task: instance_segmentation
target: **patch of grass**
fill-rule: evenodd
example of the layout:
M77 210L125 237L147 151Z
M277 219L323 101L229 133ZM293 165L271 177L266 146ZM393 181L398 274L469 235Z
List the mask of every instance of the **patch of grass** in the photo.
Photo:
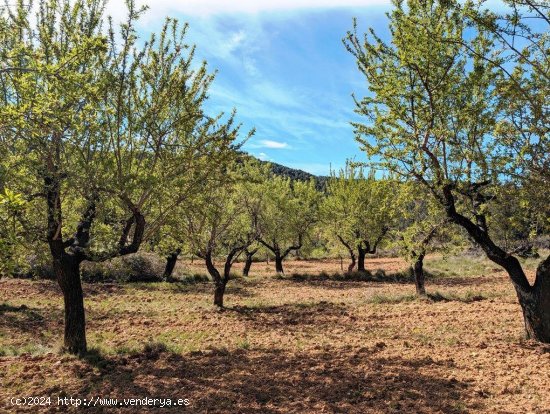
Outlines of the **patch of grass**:
M417 299L417 296L413 294L391 295L375 294L368 299L368 303L379 304L394 304L406 302L411 302Z
M89 364L100 369L106 369L109 367L110 363L106 358L100 348L95 347L91 347L93 348L89 348L87 352L81 356L81 359L85 361Z
M274 278L279 279L297 281L346 281L369 282L383 282L398 283L409 282L413 280L409 269L399 272L391 273L387 273L382 269L378 269L373 273L367 270L342 273L333 273L321 272L317 274L303 273L293 273L289 276L281 275L275 275Z
M428 298L434 302L447 301L456 301L466 303L470 303L485 300L490 298L491 296L487 294L480 292L471 291L467 291L462 294L458 294L450 292L444 293L437 291L428 295Z
M208 275L199 273L191 273L193 274L183 275L174 280L177 283L187 284L206 283L211 281L210 277Z
M50 347L39 344L32 343L28 343L22 346L10 345L0 345L0 356L18 356L24 354L38 355L42 355L54 351L54 349Z
M444 256L428 257L425 261L425 267L427 272L436 278L440 277L476 277L494 273L495 269L499 270L498 266L482 256L474 257L466 257L462 255L458 255L456 256Z
M250 342L245 338L237 343L237 347L240 349L249 350L251 346Z
M156 357L162 353L168 351L168 347L162 342L154 341L150 341L146 343L145 342L143 349L143 353L148 356L151 357Z

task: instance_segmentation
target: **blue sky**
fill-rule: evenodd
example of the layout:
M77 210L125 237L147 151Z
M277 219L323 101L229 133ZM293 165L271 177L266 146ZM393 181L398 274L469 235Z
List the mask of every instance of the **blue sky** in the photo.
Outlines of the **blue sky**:
M270 2L202 0L188 0L179 2L149 1L150 9L140 22L139 30L146 38L152 30L158 30L166 14L189 23L188 42L197 46L196 55L197 60L207 59L210 69L219 71L211 90L207 107L210 113L229 112L236 107L238 121L243 124L243 135L255 126L256 132L243 149L260 158L325 176L331 167L337 169L343 166L347 158L365 159L354 138L350 120L358 120L351 95L353 91L360 97L367 93L366 85L355 65L354 59L345 49L341 40L352 26L352 17L358 17L361 31L371 26L382 33L387 26L385 13L389 8L389 0L303 0ZM125 11L120 2L113 2L107 12L116 15Z

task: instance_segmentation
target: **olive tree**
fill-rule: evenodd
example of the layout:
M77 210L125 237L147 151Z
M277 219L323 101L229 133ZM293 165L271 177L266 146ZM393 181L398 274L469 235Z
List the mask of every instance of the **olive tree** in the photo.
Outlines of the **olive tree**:
M202 107L213 78L207 71L206 64L195 66L193 62L194 49L185 44L186 26L167 18L160 33L154 34L145 42L141 42L135 29L135 22L143 12L130 0L127 19L117 28L103 16L104 3L98 0L50 0L39 3L36 14L22 1L7 7L1 23L9 28L2 31L0 83L1 90L0 125L2 152L14 161L7 179L9 186L29 199L35 209L40 210L42 240L48 245L56 277L63 293L65 308L65 348L72 353L86 352L85 312L79 266L84 261L102 261L136 252L177 205L193 192L193 185L212 169L217 169L225 154L231 152L237 131L230 120L223 124L205 114Z
M498 52L495 39L480 27L467 32L464 8L456 1L395 1L390 17L391 43L386 43L373 32L360 38L354 30L345 37L346 48L356 57L359 69L368 81L371 95L356 101L357 112L369 119L368 123L356 123L355 128L358 140L369 156L375 157L381 167L424 184L452 222L462 227L484 251L488 258L506 270L515 289L523 312L527 334L530 338L550 343L550 257L545 258L538 267L535 283L531 286L518 259L493 242L487 221L488 205L496 200L500 183L533 168L527 167L509 155L513 148L501 136L500 120L506 113L499 101L505 97L498 82L503 79L502 68L490 57ZM548 131L533 129L535 136L523 141L523 152L537 155L539 146L548 146ZM547 67L548 59L542 53L530 55L536 64ZM530 88L523 91L537 99L540 91Z

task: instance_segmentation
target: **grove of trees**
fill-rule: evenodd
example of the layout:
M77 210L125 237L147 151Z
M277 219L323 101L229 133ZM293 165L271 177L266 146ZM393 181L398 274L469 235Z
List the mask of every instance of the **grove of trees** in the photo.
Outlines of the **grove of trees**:
M85 310L81 276L82 262L103 262L145 250L167 257L163 278L171 282L179 256L192 255L201 259L214 285L214 305L222 308L235 261L245 261L243 275L249 276L254 258L260 253L274 259L274 273L284 275L284 259L313 251L350 257L347 273L366 273L365 258L384 247L409 260L418 296L426 296L423 260L431 252L474 244L507 272L518 296L528 337L550 344L550 256L542 258L532 285L516 254L536 254L535 239L547 237L550 229L550 105L550 37L548 33L550 4L529 0L507 0L508 11L499 15L469 1L395 0L389 17L391 40L385 41L373 31L362 36L354 26L343 41L369 86L369 96L355 99L356 110L365 121L354 123L356 137L369 162L351 162L320 182L305 174L292 178L242 153L240 148L253 133L242 132L231 107L226 114L208 114L204 106L215 75L194 59L195 49L186 43L187 25L170 18L148 39L140 39L135 24L146 10L127 1L127 19L117 25L105 16L103 0L46 0L32 7L20 0L0 13L0 276L25 273L32 257L48 258L64 298L64 347L70 353L81 354L87 351Z

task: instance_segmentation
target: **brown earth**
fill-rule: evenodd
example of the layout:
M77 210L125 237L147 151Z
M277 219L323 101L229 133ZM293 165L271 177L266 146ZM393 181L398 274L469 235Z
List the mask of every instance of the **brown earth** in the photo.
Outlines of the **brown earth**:
M503 272L477 259L464 265L465 258L446 264L434 259L431 268L441 273L428 279L429 302L414 299L414 284L390 276L407 265L398 259L374 259L367 262L370 270L381 268L388 274L386 281L361 281L303 277L279 279L266 276L272 271L263 264L253 264L253 278L229 282L225 311L218 311L211 305L213 289L210 283L139 284L127 285L105 284L85 285L90 355L81 359L59 353L62 330L62 301L55 282L0 279L0 352L6 356L0 357L0 412L17 413L80 412L84 407L57 406L57 396L80 398L187 398L189 407L137 408L94 407L89 412L269 413L550 413L550 347L523 340L521 314L512 289ZM313 274L338 272L340 261L295 261L287 263L287 273ZM51 406L11 406L10 397L51 396Z

